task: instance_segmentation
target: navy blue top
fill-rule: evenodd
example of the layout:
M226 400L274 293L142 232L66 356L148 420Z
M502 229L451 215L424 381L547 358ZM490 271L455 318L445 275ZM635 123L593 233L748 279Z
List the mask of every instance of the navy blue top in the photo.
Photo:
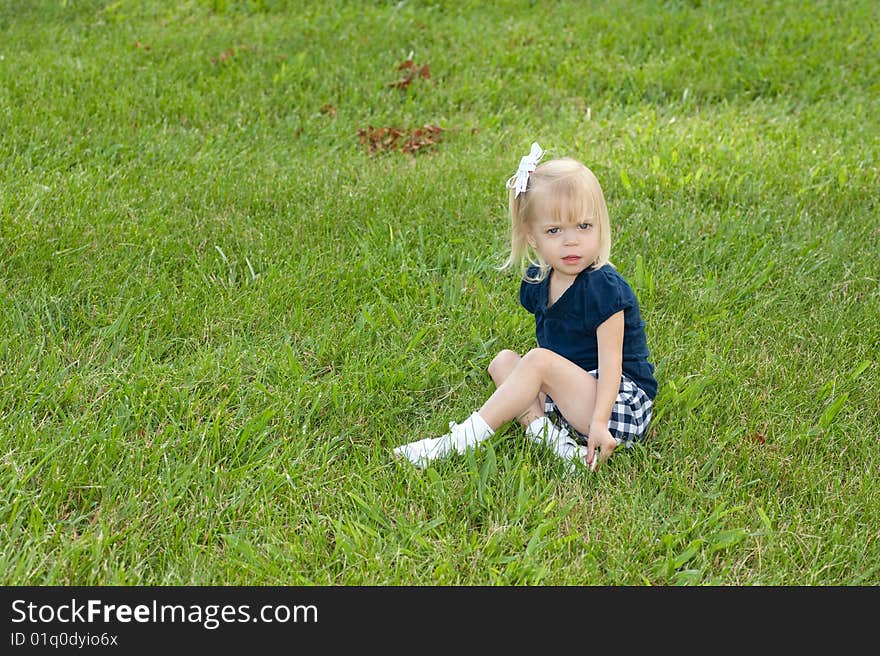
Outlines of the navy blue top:
M644 329L645 323L641 318L637 298L631 287L612 265L607 264L597 269L591 268L580 273L572 284L551 307L547 307L549 284L552 272L542 281L533 283L523 280L520 287L520 301L524 308L535 315L537 344L541 347L553 351L589 371L598 369L597 327L617 312L624 310L624 331L622 361L622 372L631 379L653 400L657 394L657 382L653 375L654 365L648 360L649 354ZM539 271L535 265L527 270L527 277L535 277Z

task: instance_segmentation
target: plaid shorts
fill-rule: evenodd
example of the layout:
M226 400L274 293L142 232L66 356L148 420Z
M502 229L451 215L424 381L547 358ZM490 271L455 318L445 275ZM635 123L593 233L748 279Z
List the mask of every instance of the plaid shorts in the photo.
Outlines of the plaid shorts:
M609 422L609 430L612 436L617 440L618 444L625 443L626 447L631 447L634 443L643 440L652 415L652 401L642 389L626 375L622 375L619 392L613 408ZM547 395L545 403L545 413L559 428L565 428L576 442L587 445L587 437L572 427L560 412L551 398ZM598 370L593 370L588 372L598 380Z

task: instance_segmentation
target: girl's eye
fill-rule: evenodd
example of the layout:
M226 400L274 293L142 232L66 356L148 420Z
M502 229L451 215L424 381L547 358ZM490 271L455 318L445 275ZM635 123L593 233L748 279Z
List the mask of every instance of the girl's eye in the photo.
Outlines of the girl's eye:
M561 230L557 227L552 227L546 230L547 235L548 234L556 234Z
M581 229L586 230L592 227L592 223L583 222L585 223L581 223L577 226Z

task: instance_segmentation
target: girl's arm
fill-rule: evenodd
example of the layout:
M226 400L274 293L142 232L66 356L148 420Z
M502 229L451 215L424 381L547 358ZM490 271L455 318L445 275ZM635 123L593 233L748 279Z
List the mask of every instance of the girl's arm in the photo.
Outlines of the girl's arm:
M594 454L596 448L600 448L600 459L604 462L618 444L608 429L608 425L613 407L619 391L622 372L622 357L624 326L624 312L621 310L610 317L597 328L599 371L596 400L589 433L587 462L595 469Z

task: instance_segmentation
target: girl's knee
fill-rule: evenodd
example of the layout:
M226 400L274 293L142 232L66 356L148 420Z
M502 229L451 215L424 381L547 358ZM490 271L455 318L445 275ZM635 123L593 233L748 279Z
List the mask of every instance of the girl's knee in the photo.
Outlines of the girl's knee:
M548 349L538 347L531 350L523 356L520 365L527 367L539 374L543 378L545 378L554 361L558 356L552 351Z
M523 361L529 363L533 366L543 366L549 363L555 355L553 352L548 349L538 347L531 350L523 356Z

